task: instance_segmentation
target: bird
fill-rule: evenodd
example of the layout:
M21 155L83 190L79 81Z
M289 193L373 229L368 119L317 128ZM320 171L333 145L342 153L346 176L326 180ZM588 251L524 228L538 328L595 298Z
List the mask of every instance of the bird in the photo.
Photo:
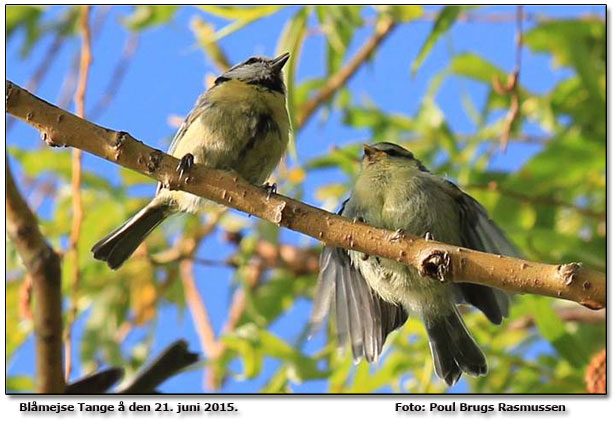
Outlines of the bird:
M282 70L290 56L288 52L274 58L252 57L234 66L216 78L213 86L199 96L195 105L185 119L175 135L168 150L169 154L181 160L178 170L182 176L195 163L218 169L232 170L254 185L263 185L278 164L286 150L291 132L291 126L286 101L286 92ZM130 219L96 243L92 248L93 258L106 262L111 269L117 269L128 259L150 232L171 215L179 213L198 213L207 201L200 197L183 191L170 190L159 183L154 198ZM275 186L264 185L270 190L275 190Z
M353 357L358 362L363 358L371 363L376 362L381 354L387 336L405 323L410 315L419 316L426 329L436 375L450 386L454 385L464 373L474 376L486 375L488 369L486 357L465 325L457 306L466 303L476 307L494 324L500 324L509 311L509 295L504 291L471 283L449 283L422 276L415 268L392 260L332 246L324 246L320 257L316 291L310 321L312 335L320 329L330 310L334 311L337 338L340 346L345 347L350 340ZM351 219L396 232L393 238L406 234L418 235L450 244L480 251L520 257L519 251L489 217L483 206L452 182L441 176L433 174L409 151L394 143L382 142L363 146L364 153L361 163L361 169L348 199L344 201L338 214Z

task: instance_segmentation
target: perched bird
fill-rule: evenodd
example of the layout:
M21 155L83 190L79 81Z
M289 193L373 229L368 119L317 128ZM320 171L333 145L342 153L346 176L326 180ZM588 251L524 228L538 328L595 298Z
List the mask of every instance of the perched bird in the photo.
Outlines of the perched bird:
M423 320L428 336L436 374L449 385L455 384L463 372L475 376L487 374L486 358L466 327L456 305L465 302L477 307L493 324L500 324L508 312L509 298L503 291L469 283L456 284L443 282L419 275L415 268L392 260L335 247L325 247L320 258L320 271L311 319L313 332L318 329L326 317L331 305L335 313L337 336L341 347L350 341L354 358L358 361L363 357L369 362L376 361L381 352L387 335L405 323L409 314L415 314ZM432 174L406 149L391 143L379 143L374 145L365 145L361 171L349 199L345 201L339 214L378 227L414 235L425 235L436 240L481 251L514 256L519 256L518 252L507 240L503 233L487 216L485 209L475 200L445 178Z
M235 66L217 78L213 86L202 94L176 134L167 153L181 159L180 173L186 172L193 163L199 163L212 168L223 169L232 169L252 184L263 184L278 164L286 149L291 131L282 69L290 56L287 52L276 58L253 57ZM186 192L169 190L159 184L155 196L150 203L130 219L93 246L94 258L105 261L113 269L119 268L131 255L151 231L170 215L181 212L197 213L206 202L203 198Z

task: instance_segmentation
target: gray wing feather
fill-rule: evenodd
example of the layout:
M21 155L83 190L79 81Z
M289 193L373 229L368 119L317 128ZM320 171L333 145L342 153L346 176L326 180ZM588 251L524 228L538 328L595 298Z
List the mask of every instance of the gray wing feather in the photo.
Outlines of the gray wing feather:
M381 352L385 341L388 334L402 325L407 319L407 314L403 307L386 302L373 292L357 268L353 266L347 251L341 248L325 247L321 256L320 262L321 268L317 285L317 292L314 302L311 320L311 333L317 331L321 326L327 315L328 310L333 306L335 311L336 333L340 346L345 346L349 339L355 360L365 357L368 362L376 361Z
M350 274L350 267L345 267L342 281L345 288L345 292L347 297L347 301L346 305L349 322L349 327L348 332L350 336L350 339L353 356L356 359L363 357L363 343L364 337L358 295L355 290L355 285Z
M334 297L337 268L332 265L333 257L336 250L325 247L321 254L319 262L319 268L320 272L318 276L316 294L313 303L312 312L310 322L310 334L315 334L320 328L328 314L330 308L331 302Z
M456 202L460 213L461 244L465 247L479 251L515 257L522 257L521 253L506 237L503 232L489 217L483 206L473 198L465 193L451 182L446 181L446 187L449 192ZM470 283L460 284L461 290L461 295L465 301L473 305L482 311L490 321L497 324L501 323L503 317L507 317L509 312L509 297L504 291Z
M346 287L344 280L348 278L344 273L344 269L343 267L338 270L341 275L336 282L335 289L335 306L336 328L336 335L341 346L345 346L347 342L350 324L348 308L348 301L346 291Z

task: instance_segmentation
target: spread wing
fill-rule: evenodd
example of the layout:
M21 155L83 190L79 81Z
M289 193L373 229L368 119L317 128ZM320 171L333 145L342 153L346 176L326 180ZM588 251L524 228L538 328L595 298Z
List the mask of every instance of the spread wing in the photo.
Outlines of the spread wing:
M320 259L320 271L317 283L317 292L314 300L311 320L311 334L315 333L321 326L330 310L334 310L337 336L340 346L345 346L350 339L354 359L358 361L363 356L369 363L377 360L388 334L404 324L408 316L402 307L385 301L373 292L358 269L352 265L349 254L345 249L334 247L324 247Z
M451 182L445 180L445 188L456 202L460 213L461 244L465 247L479 251L515 257L522 257L521 253L508 240L502 231L489 217L483 206L473 198L465 193ZM509 302L509 296L503 291L478 284L467 283L460 284L462 296L465 301L481 310L492 323L500 324L503 317L508 316Z

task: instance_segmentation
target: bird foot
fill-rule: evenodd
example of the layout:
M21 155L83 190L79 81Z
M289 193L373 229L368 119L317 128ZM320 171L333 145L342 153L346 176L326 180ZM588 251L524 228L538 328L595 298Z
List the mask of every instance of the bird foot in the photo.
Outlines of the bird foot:
M194 156L189 153L185 155L180 159L180 162L176 170L177 171L179 172L179 177L180 181L183 178L184 174L189 172L190 168L194 165Z
M430 232L426 232L424 237L426 241L430 241L434 240L433 236Z
M277 182L276 184L275 182L271 184L267 183L263 185L263 188L267 191L267 195L266 199L267 201L270 200L270 199L273 194L277 194Z
M393 242L399 242L405 235L405 231L402 229L397 229L394 234L390 237L390 241Z

